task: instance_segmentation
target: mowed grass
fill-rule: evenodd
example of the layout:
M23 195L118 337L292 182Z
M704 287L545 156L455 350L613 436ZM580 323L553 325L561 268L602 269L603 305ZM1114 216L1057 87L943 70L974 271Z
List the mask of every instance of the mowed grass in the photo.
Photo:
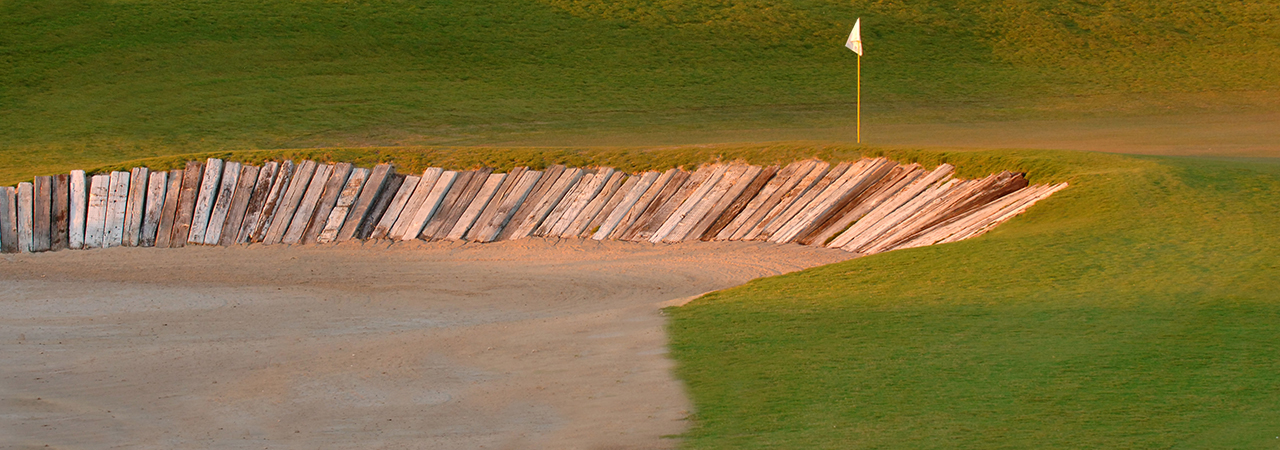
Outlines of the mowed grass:
M929 0L911 2L718 0L645 1L631 0L320 1L6 0L0 5L0 182L8 183L34 175L135 159L196 152L309 147L498 144L584 133L637 132L678 134L683 131L801 127L848 127L854 115L854 55L841 45L855 17L863 17L865 29L864 94L869 122L916 119L945 121L1196 108L1167 98L1274 98L1280 81L1280 6L1272 2L1220 2L1209 0L1146 0L1125 2Z
M1069 180L1073 185L985 236L959 243L892 252L766 279L706 296L683 307L669 309L673 354L697 408L685 447L701 449L804 448L1276 448L1280 443L1280 234L1280 161L1143 158L1098 154L1036 151L966 153L965 159L991 158L1055 168L1053 177Z

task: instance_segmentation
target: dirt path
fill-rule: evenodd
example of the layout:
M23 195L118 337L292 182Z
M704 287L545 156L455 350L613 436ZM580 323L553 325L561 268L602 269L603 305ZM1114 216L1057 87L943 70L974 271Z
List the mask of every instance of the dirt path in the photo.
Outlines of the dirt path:
M0 448L363 448L504 448L593 449L670 448L677 443L667 436L683 432L689 405L665 355L666 340L658 304L772 275L847 259L847 252L747 243L700 243L671 246L530 239L489 245L429 244L355 244L332 247L267 247L97 250L0 257Z

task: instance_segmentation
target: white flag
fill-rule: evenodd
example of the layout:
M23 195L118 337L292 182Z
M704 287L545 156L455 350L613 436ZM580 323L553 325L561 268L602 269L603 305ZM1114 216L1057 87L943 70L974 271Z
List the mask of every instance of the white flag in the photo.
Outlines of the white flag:
M861 56L863 55L862 43L860 35L860 17L855 23L854 27L846 43L846 47Z

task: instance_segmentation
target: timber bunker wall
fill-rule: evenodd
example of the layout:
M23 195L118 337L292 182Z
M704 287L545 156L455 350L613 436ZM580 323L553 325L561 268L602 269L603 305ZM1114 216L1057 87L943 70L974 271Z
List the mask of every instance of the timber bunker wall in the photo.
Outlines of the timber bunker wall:
M1001 172L976 181L952 178L952 166L944 164L932 170L878 158L835 164L814 160L764 167L741 164L707 164L692 172L676 169L629 174L609 168L517 168L502 174L486 169L455 171L431 168L420 174L399 174L387 163L366 170L346 163L270 162L255 166L213 159L187 162L185 169L153 172L146 168L91 176L82 171L39 177L14 187L0 187L0 250L9 253L130 246L141 247L182 247L186 245L300 244L340 242L354 239L502 241L533 236L659 242L703 240L753 240L829 247L864 254L956 241L980 235L1067 185L1029 185L1022 174Z

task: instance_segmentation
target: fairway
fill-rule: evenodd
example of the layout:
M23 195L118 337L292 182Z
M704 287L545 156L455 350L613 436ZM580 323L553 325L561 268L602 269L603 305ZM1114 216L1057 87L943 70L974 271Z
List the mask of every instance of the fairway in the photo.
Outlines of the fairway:
M265 161L392 165L403 175L427 170L505 172L558 166L642 171L693 170L703 164L781 165L816 158L834 164L876 156L930 169L949 163L958 178L974 179L1009 170L1033 184L1070 184L984 236L948 244L894 251L848 260L795 245L701 242L625 248L575 239L451 245L383 242L156 250L156 258L130 248L0 256L1 391L59 400L60 404L0 398L0 416L30 419L30 410L91 419L86 433L65 442L35 421L0 425L0 446L107 443L155 448L229 445L242 435L198 427L113 426L103 398L132 399L149 387L112 381L154 373L174 395L196 393L225 427L301 448L390 446L436 436L427 443L466 449L481 444L530 448L1275 448L1280 445L1280 3L1210 0L1036 1L924 0L896 1L763 0L210 1L0 0L0 187L83 168L89 175L146 167L163 172L209 158L260 166ZM151 257L165 279L111 285L117 296L193 295L201 282L269 299L246 326L261 333L289 314L287 337L266 333L253 339L316 338L300 350L343 355L328 337L345 314L368 314L366 337L397 342L396 352L377 353L373 340L360 344L373 355L420 358L439 336L398 341L376 324L405 318L329 281L357 275L420 318L464 312L428 302L466 302L468 289L486 292L473 314L537 305L510 317L522 331L562 348L560 374L579 376L585 391L554 387L524 344L488 357L484 370L527 381L504 385L483 410L493 422L468 422L455 412L473 407L460 394L454 404L426 402L398 409L342 398L380 416L375 424L339 408L296 421L303 429L236 429L247 416L278 419L299 412L297 391L271 384L277 404L253 398L254 385L184 385L184 373L146 356L236 334L236 311L215 311L230 327L202 329L199 337L149 334L152 312L118 311L122 343L158 339L139 356L154 368L92 366L98 370L46 391L55 328L93 336L93 314L35 319L22 315L53 308L75 286L79 302L93 302L83 292L130 276L105 270L127 253L122 267L145 267ZM341 365L337 360L294 364L269 375L252 365L183 365L185 372L227 369L227 377L278 377L315 388L383 375ZM407 402L436 381L460 390L480 375L434 378L416 372L386 380L386 391ZM841 45L859 17L865 54L862 59L862 143L855 142L855 55ZM627 338L579 347L575 326L539 329L538 319L605 329L629 318ZM174 414L138 411L123 420L200 420L204 410L159 398ZM430 417L481 438L446 440L441 428L386 424ZM341 307L311 316L300 299L341 299ZM507 304L520 283L538 283L535 303ZM457 283L477 272L516 280L499 285ZM632 386L613 369L634 361L645 381ZM251 351L257 343L236 347L222 360L266 361ZM174 268L183 265L220 273L189 282ZM664 405L642 417L646 391ZM452 347L450 359L490 346ZM95 346L76 347L74 357L94 358ZM64 369L88 362L58 353ZM333 370L340 378L320 378L307 370ZM442 286L439 296L428 296L420 285ZM328 434L361 423L359 434ZM200 307L179 318L199 323ZM506 346L520 337L491 333Z

